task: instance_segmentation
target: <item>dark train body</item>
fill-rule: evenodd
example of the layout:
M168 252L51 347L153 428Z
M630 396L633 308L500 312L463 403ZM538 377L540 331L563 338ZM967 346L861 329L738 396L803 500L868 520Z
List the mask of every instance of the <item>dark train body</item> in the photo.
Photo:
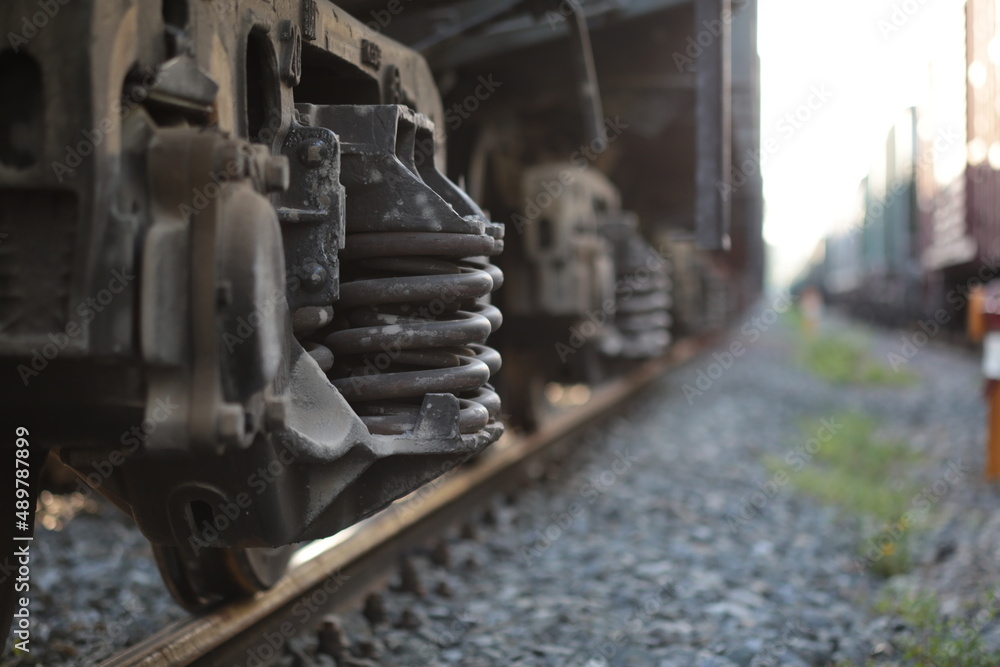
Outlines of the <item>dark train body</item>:
M47 449L131 516L154 545L161 570L175 597L191 608L270 586L285 568L287 545L335 533L475 455L500 435L504 421L530 429L545 382L597 382L666 349L672 337L720 325L757 295L762 275L761 178L737 166L759 150L755 1L438 2L289 0L10 0L0 5L0 23L9 43L0 47L0 369L6 433L27 426L36 472Z
M995 49L997 9L992 0L968 0L964 7L958 5L951 20L964 25L965 43L938 54L931 62L932 87L926 104L903 112L889 132L884 147L877 154L868 177L860 184L855 215L825 241L825 249L799 282L816 284L830 302L842 304L866 319L908 327L928 317L958 330L964 326L964 309L970 287L1000 277L1000 113L996 107L999 79Z

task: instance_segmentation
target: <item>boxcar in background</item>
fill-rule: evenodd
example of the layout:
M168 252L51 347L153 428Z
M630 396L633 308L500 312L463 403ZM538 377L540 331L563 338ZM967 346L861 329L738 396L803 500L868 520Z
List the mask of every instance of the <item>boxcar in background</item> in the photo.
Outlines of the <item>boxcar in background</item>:
M944 39L934 46L928 65L928 94L921 106L904 111L891 128L860 187L864 199L853 223L847 223L826 239L821 268L809 271L829 301L842 304L864 319L905 326L944 310L951 325L961 328L967 289L978 282L1000 277L1000 220L997 213L1000 195L1000 115L997 65L1000 60L997 0L969 0L957 3L942 22L942 36L963 33L965 41Z
M967 111L968 157L965 176L966 190L965 194L967 235L972 241L969 247L978 266L967 266L965 273L979 273L981 267L986 266L996 278L996 266L1000 258L1000 219L998 215L1000 200L1000 124L998 65L1000 61L1000 41L997 29L998 13L996 0L969 0L967 15Z
M824 242L824 249L811 272L827 300L847 306L857 315L875 321L897 324L919 309L924 288L917 252L918 246L918 222L917 183L922 165L918 155L918 110L912 107L901 114L890 130L884 144L875 154L867 177L860 182L852 212Z

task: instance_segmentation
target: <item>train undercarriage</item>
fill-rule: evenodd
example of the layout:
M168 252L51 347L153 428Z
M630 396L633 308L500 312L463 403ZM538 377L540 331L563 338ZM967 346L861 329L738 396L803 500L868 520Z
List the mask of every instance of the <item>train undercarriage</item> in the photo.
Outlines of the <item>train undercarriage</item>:
M23 427L31 444L31 490L48 451L132 518L152 544L168 587L185 608L196 609L270 587L282 574L294 544L334 534L476 455L501 435L505 423L532 429L545 383L595 383L666 349L672 336L720 320L754 296L761 272L759 179L733 191L730 156L757 147L754 3L653 1L611 11L603 3L435 2L426 6L316 0L13 0L0 5L0 22L11 46L0 46L0 372L6 433ZM673 58L694 26L711 19L722 32L693 66Z

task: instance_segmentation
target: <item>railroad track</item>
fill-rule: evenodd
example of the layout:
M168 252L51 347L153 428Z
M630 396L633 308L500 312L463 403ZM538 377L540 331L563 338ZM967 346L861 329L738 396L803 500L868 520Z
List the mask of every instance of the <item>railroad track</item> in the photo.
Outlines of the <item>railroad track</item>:
M176 622L156 634L101 663L100 667L171 667L179 665L240 665L248 652L262 646L262 638L279 636L282 642L314 632L324 614L338 612L358 605L361 598L390 577L403 554L444 531L447 527L468 518L471 510L524 478L541 461L553 456L560 443L611 416L642 388L711 344L711 336L679 340L664 357L646 363L632 372L595 391L587 403L560 413L528 437L505 437L474 462L445 475L378 514L330 538L307 545L298 551L289 572L275 587L248 600L238 602Z

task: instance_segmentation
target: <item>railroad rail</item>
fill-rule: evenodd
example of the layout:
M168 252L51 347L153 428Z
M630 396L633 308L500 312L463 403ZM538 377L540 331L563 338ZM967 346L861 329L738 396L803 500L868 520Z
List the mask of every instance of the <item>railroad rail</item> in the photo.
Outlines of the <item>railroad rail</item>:
M100 667L170 667L180 665L238 664L266 637L277 633L284 641L314 630L323 614L345 610L357 604L362 597L388 578L404 553L463 519L492 496L524 478L534 466L557 452L557 446L586 428L609 418L637 392L711 344L714 337L704 336L680 340L662 357L646 362L628 374L596 390L587 403L560 413L530 435L505 437L473 462L445 475L378 514L329 538L308 544L298 551L289 572L275 587L248 600L233 603L177 622L100 664ZM302 621L307 609L310 617Z

